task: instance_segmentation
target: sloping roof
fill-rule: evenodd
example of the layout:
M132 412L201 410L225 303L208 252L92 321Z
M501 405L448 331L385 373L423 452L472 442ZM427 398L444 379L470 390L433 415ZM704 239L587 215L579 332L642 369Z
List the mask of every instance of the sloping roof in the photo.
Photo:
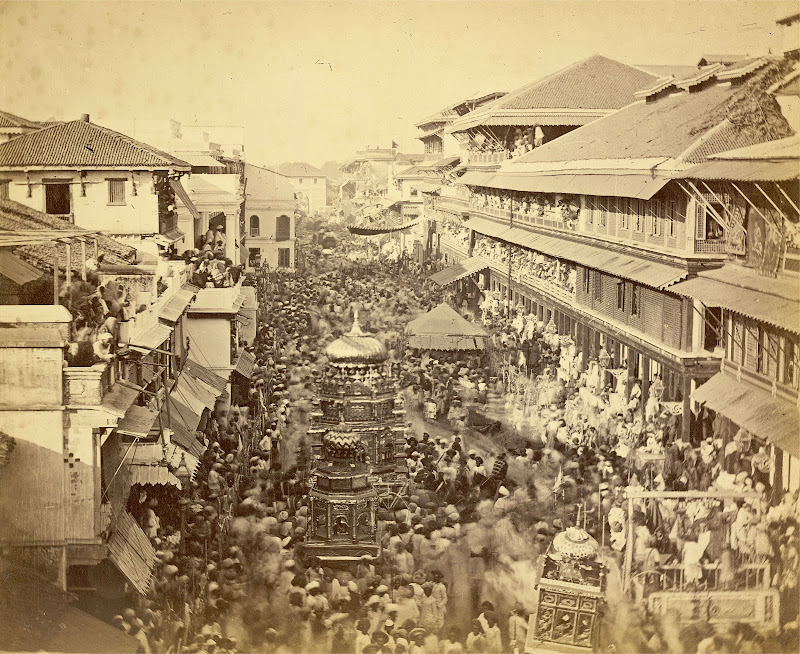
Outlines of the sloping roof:
M32 121L5 111L0 110L0 128L20 128L39 129L43 126L38 122Z
M195 292L190 290L180 289L166 304L159 313L159 318L167 321L173 323L177 322L180 317L195 297Z
M289 202L294 202L294 191L291 183L286 175L264 168L245 163L244 172L246 183L245 191L247 200L255 201L262 200L283 200ZM320 174L326 174L320 170Z
M217 389L220 395L226 391L228 382L223 378L212 371L191 359L187 359L184 366L183 372L188 373L207 384Z
M686 65L663 65L665 64L651 65L647 64L643 65L639 64L636 67L644 70L661 78L671 77L677 80L687 79L699 73L698 66Z
M729 160L733 159L750 160L761 160L788 159L796 161L800 159L800 133L784 138L765 142L750 146L717 153L709 156L709 159L720 159Z
M3 248L0 252L0 274L6 277L19 286L39 278L43 275L43 271L33 266Z
M237 360L234 367L234 371L247 379L251 379L255 365L255 356L250 352L243 350Z
M170 169L189 172L191 168L190 164L171 155L130 137L90 122L77 120L57 124L20 136L0 145L0 167L21 168L31 166L54 168L65 166L79 166L87 168Z
M59 218L37 211L15 201L0 199L0 231L35 230L60 230L74 232L82 230ZM14 253L22 259L42 270L52 270L53 262L58 261L59 268L63 270L66 266L65 246L46 243L14 247ZM136 249L106 236L100 235L89 235L89 239L97 238L99 253L104 255L104 262L110 264L129 264L135 256ZM72 270L81 270L81 253L79 247L73 247L71 255ZM93 256L92 249L90 245L87 249L87 256Z
M659 76L641 69L598 55L594 55L516 90L475 111L469 113L452 124L451 131L457 131L481 124L486 120L508 112L512 114L522 112L535 118L537 112L551 113L555 109L562 113L566 110L613 111L634 102L634 93L654 84ZM585 116L579 122L563 124L583 124L591 117Z
M483 185L499 189L544 193L564 193L590 195L606 195L649 200L669 182L671 178L644 173L640 174L625 172L601 171L577 171L558 174L541 174L529 173L525 174L501 173L485 179Z
M202 220L202 216L180 181L181 180L169 178L169 184L179 201L188 209L194 220Z
M705 66L718 63L727 65L736 63L749 58L749 55L745 54L709 54L707 55L702 55L698 63L698 66Z
M773 99L763 93L763 88L783 70L785 64L773 63L756 72L750 80L738 86L716 84L692 93L675 93L652 102L639 101L583 127L566 134L521 157L518 164L562 161L677 158L683 155L695 162L718 151L751 144L789 135L791 131Z
M428 279L441 286L446 286L467 276L484 269L487 267L486 263L483 259L476 257L472 257L432 274L428 276Z
M18 566L4 565L0 577L0 604L3 608L3 618L0 622L0 641L4 651L38 651L100 653L135 653L141 645L136 639L124 632L70 605L74 598L71 594L65 593L33 572Z
M284 163L278 166L278 172L283 175L289 177L325 177L326 175L323 171L305 162L290 162L288 163Z

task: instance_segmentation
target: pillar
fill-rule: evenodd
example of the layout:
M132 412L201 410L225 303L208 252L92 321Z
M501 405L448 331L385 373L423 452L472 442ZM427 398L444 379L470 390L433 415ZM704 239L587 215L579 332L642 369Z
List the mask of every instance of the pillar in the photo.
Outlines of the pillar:
M644 355L642 357L642 373L641 396L641 400L643 412L649 397L650 381L650 358Z
M683 412L681 428L681 439L685 442L690 442L690 431L692 414L691 411L691 402L690 398L691 392L691 377L685 373L681 373L680 378L683 408Z
M637 352L630 348L628 349L627 366L628 383L626 389L629 396L625 398L626 402L630 396L630 390L636 375L637 366L636 365Z

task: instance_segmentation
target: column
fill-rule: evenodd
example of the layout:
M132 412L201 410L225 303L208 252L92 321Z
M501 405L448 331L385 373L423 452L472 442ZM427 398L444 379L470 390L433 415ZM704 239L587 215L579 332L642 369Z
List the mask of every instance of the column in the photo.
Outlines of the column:
M641 396L642 410L644 416L644 410L649 397L650 381L650 358L642 354L642 373Z
M692 414L690 397L691 393L691 378L689 374L681 372L680 376L681 392L683 397L682 401L683 405L683 412L681 428L681 439L685 442L690 442L690 431Z

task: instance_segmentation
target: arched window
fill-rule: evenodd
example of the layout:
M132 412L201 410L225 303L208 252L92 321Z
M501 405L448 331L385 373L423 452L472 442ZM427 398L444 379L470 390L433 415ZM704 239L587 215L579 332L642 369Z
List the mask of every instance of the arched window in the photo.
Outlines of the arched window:
M250 237L258 237L260 233L260 221L259 216L253 214L250 218Z
M276 241L285 241L291 239L291 229L290 218L285 215L277 217L276 224Z

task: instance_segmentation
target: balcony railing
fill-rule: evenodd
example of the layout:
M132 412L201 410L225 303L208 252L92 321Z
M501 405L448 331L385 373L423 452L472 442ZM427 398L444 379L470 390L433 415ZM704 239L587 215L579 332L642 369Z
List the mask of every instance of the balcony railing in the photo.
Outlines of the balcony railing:
M727 580L723 583L720 577L721 570L718 563L701 564L702 574L700 581L687 581L686 567L681 564L670 564L664 565L655 570L642 572L633 577L642 581L645 588L645 594L649 592L682 592L701 589L706 591L721 590L738 591L766 589L770 587L770 563L747 563L736 566L732 579Z
M512 265L511 274L512 280L528 287L548 294L563 301L568 304L572 304L575 299L575 291L571 292L565 288L557 284L526 273L521 272ZM508 262L483 255L473 255L483 259L491 269L503 277L507 277L508 273Z
M469 163L474 164L500 164L508 159L508 154L505 150L500 152L474 153L469 153Z
M726 251L726 244L723 239L709 240L705 240L695 239L695 253L719 253L724 254Z

